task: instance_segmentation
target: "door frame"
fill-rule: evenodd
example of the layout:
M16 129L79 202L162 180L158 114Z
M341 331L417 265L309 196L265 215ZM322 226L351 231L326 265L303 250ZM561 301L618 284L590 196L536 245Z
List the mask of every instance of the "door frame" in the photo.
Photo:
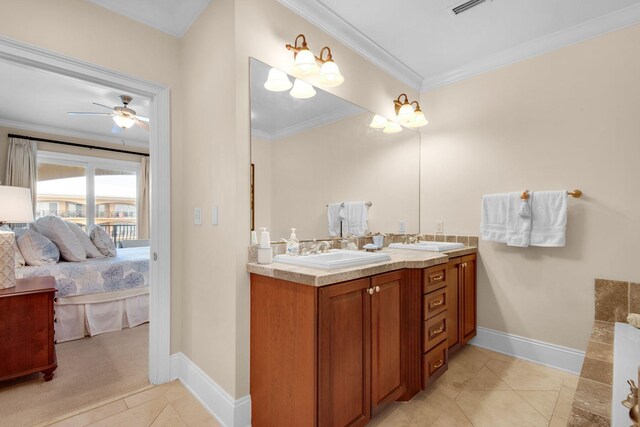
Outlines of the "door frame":
M150 282L149 321L149 381L153 384L160 384L170 381L170 340L171 322L170 318L171 274L171 208L170 143L171 139L170 118L170 91L167 86L116 71L0 36L0 59L25 66L62 75L116 89L139 96L147 97L150 101L150 138L149 142L150 164L150 236Z

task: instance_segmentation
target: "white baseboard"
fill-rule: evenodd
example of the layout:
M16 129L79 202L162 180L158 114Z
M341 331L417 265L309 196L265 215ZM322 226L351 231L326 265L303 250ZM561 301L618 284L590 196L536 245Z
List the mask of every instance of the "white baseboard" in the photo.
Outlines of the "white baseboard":
M180 352L171 355L171 376L172 380L179 379L182 383L221 424L226 427L246 427L251 425L251 403L249 395L236 400L231 397L228 393L207 375L192 361L185 355Z
M481 327L478 327L476 337L470 341L470 344L512 356L569 372L579 374L581 370L585 354L581 351L536 340Z

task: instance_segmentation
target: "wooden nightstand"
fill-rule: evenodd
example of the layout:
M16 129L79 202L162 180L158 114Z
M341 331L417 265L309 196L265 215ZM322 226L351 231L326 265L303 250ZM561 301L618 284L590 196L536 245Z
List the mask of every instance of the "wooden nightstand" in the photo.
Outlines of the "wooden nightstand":
M0 290L0 381L37 372L43 372L45 381L51 380L57 367L54 336L54 317L55 279L49 276L23 279L17 279L15 287Z

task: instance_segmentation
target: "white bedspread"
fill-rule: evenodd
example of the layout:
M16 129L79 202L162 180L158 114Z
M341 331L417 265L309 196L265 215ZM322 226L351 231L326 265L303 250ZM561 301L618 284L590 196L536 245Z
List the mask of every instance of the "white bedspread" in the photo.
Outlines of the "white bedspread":
M96 259L91 258L84 262L63 262L41 266L28 266L16 269L16 278L47 276L56 277L57 297L65 297L123 290L149 287L149 269L150 247L145 247L118 249L116 257Z

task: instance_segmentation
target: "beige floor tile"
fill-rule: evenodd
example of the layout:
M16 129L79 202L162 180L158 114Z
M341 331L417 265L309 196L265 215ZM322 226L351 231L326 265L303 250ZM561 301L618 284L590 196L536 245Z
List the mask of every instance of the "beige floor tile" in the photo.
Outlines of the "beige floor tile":
M83 427L108 417L127 410L128 408L122 399L98 407L94 409L84 412L51 425L53 427Z
M465 415L457 404L453 403L436 421L431 427L474 427L469 420Z
M470 421L476 427L511 427L516 425L520 427L544 427L548 426L549 421L523 399L515 392L511 391L464 391L456 398L456 402Z
M560 390L563 384L562 376L556 370L532 363L520 360L513 362L505 362L493 359L487 362L486 366L508 385L515 390Z
M563 385L570 388L575 389L577 388L577 385L580 377L578 375L572 374L568 374L567 372L567 376L563 379Z
M96 423L91 424L91 426L102 427L148 427L160 414L167 404L166 399L155 399L114 415L101 420Z
M151 427L186 427L186 425L181 419L179 415L171 405L167 405L160 414L151 425Z
M171 385L165 394L165 398L170 402L177 400L185 396L189 395L189 391L184 387L180 381L175 381L169 384Z
M212 417L210 418L197 421L190 425L189 427L221 427L221 425Z
M517 360L514 357L501 353L479 347L475 347L473 348L477 348L479 351L488 356L492 359L501 360L499 361L509 362Z
M518 391L518 394L523 398L537 410L546 418L549 420L551 419L558 399L559 393L558 391Z
M477 372L490 360L490 357L486 354L479 350L479 348L472 346L467 346L461 351L455 355L450 358L448 362L450 366L462 365L468 368Z
M480 369L480 370L474 377L460 387L464 390L486 391L497 390L511 390L509 386L505 383L495 374L485 366Z
M568 419L557 416L554 415L551 420L549 427L566 427L568 422Z
M124 401L128 408L132 408L141 404L157 399L164 399L165 393L170 389L170 384L163 384L125 398Z
M557 401L553 415L562 418L568 419L570 414L573 403L575 393L575 389L564 386L560 391L558 401Z
M196 422L212 418L212 417L192 395L187 395L172 402L171 405L176 411L182 420L186 425L190 426Z
M475 369L462 364L451 364L446 372L437 380L436 384L458 392L464 389L467 383L476 377L479 371Z

